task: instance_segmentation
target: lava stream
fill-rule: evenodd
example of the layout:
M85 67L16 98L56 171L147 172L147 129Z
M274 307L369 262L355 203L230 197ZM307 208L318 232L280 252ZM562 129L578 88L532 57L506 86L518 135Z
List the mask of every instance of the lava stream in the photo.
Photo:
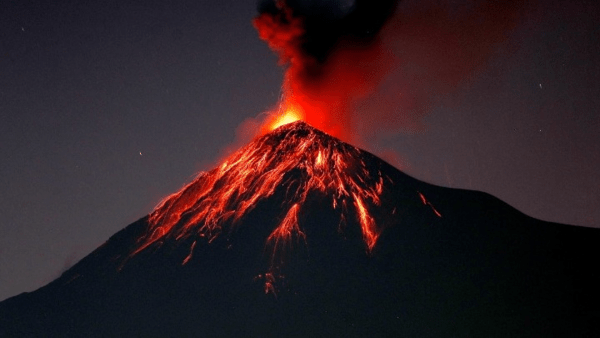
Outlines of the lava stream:
M379 169L366 165L363 151L313 128L300 120L282 126L270 133L260 136L225 160L220 166L208 172L200 173L198 177L178 192L166 198L149 216L149 230L140 238L132 256L153 245L160 245L167 237L179 240L193 237L195 247L197 238L203 238L209 243L223 234L231 234L238 226L244 226L243 217L247 215L262 201L278 192L283 192L285 196L281 204L280 222L265 240L265 247L270 255L270 276L275 276L283 263L284 252L293 249L294 241L305 245L309 242L299 220L308 197L315 196L329 200L328 204L339 213L338 232L344 231L347 220L355 219L360 226L367 254L372 252L383 229L382 225L376 223L371 211L380 205L384 182L391 179L381 173ZM183 263L187 264L192 258L193 247Z
M286 185L291 190L285 204L291 206L279 226L271 234L268 239L279 247L290 237L290 231L304 237L298 221L297 213L310 193L319 192L331 197L333 209L341 209L342 219L348 219L347 205L353 205L363 234L367 250L372 251L380 232L366 205L367 201L372 205L379 205L383 179L380 172L371 172L361 160L357 167L356 158L360 158L360 150L327 135L301 122L296 122L284 126L272 133L260 137L228 158L223 164L209 172L204 172L180 191L166 198L150 216L151 230L140 241L134 255L168 235L179 239L195 233L211 241L224 231L223 226L229 220L234 224L255 208L258 202L271 196L279 186ZM286 174L293 170L301 170L302 179L294 185L284 181Z

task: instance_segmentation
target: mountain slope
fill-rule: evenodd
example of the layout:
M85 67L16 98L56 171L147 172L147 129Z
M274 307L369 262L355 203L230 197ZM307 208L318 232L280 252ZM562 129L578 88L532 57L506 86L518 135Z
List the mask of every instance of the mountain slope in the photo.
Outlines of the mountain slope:
M167 198L152 214L126 227L56 280L35 292L20 295L0 303L0 336L101 336L179 337L184 336L350 336L435 336L525 336L598 336L600 318L596 246L600 238L600 230L544 222L530 218L488 194L432 186L409 177L374 156L331 137L299 121L285 126L248 144L216 169L201 175L181 191Z

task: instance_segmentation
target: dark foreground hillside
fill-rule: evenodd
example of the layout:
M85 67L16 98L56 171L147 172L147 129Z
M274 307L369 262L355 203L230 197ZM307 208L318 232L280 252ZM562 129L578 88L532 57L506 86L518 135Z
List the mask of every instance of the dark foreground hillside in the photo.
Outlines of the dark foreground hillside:
M226 208L240 217L217 214L215 226L207 228L208 217L194 219L202 210L214 210L217 196L234 185L238 177L218 176L216 170L202 177L162 207L169 217L178 203L186 208L168 228L161 227L172 218L146 217L126 227L52 283L33 292L21 294L0 303L0 337L16 337L342 337L600 337L600 275L597 262L600 230L544 222L528 217L486 193L436 187L411 178L372 155L336 140L302 123L291 124L262 137L240 151L240 159L267 153L271 162L263 171L259 165L243 181L246 186L259 189L262 175L272 174L284 163L290 163L270 193L263 196L243 214L238 211L246 205L251 192L234 192ZM312 180L342 174L339 186L310 189ZM360 199L362 189L376 192L376 196ZM247 164L237 161L230 174ZM335 167L323 167L329 157ZM210 182L212 190L202 190Z

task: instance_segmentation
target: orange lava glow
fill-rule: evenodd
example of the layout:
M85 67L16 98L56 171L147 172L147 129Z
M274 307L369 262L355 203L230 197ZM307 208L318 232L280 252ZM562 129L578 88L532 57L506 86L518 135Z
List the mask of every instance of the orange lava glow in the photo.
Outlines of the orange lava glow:
M190 260L192 258L194 249L197 241L194 241L190 249L190 252L183 261L182 264L183 265L187 264Z
M276 1L278 10L276 13L262 13L252 21L259 36L279 57L279 63L285 69L282 87L282 94L278 107L270 112L266 122L261 131L264 134L294 120L301 120L316 128L344 141L355 143L360 141L358 131L353 121L357 115L364 120L367 115L358 114L356 103L366 98L376 90L382 78L387 75L394 57L389 48L385 47L379 38L367 43L361 43L353 39L341 39L324 59L319 59L305 50L306 29L305 20L301 15L295 15L285 1Z
M303 110L298 106L293 105L289 105L286 109L282 109L282 112L277 114L272 115L265 125L263 129L266 133L274 130L278 128L283 125L298 121L299 120L304 120Z
M271 233L267 239L267 243L273 247L271 260L273 265L275 262L276 254L282 252L285 248L286 245L291 245L294 238L300 238L306 241L306 236L299 226L298 219L298 211L300 206L296 202L288 211L284 219L276 229Z
M298 224L297 212L310 193L317 192L331 196L333 208L339 208L349 202L355 206L367 247L372 250L378 235L378 231L368 211L367 202L378 206L383 182L380 172L372 173L362 161L356 169L356 157L360 155L360 150L332 138L304 124L295 124L287 130L262 136L235 153L217 168L200 174L194 181L162 202L151 215L152 232L144 238L136 253L174 231L177 239L187 236L192 231L197 231L210 240L223 232L222 225L229 221L235 222L252 210L258 202L272 195L278 187L290 183L283 180L289 172L298 169L302 171L301 183L291 195L288 202L289 207L281 223L268 238L269 242L286 241L292 232L304 236ZM345 215L349 210L341 210Z
M364 205L362 199L358 196L354 195L354 203L359 213L360 220L363 230L363 238L369 250L372 250L376 243L378 236L376 225L374 219L370 215L368 211Z
M370 212L371 208L379 206L384 180L391 180L376 169L368 167L362 159L361 151L303 123L294 123L283 126L271 133L259 137L224 161L220 166L208 172L203 172L192 182L176 193L166 198L150 216L150 226L145 237L141 238L133 255L153 244L160 245L165 237L180 239L195 236L205 239L209 243L222 234L228 234L240 225L238 221L254 209L257 204L273 195L277 191L285 191L286 199L283 203L279 223L265 240L265 245L270 251L272 274L282 262L282 252L292 249L294 243L306 244L308 240L303 230L299 215L309 196L324 196L330 200L329 205L340 213L340 224L353 218L360 225L367 253L372 251L382 230L376 223ZM192 258L193 246L184 264ZM267 281L271 287L273 282Z
M428 205L432 210L437 217L441 218L442 216L440 212L431 204L421 192L418 192L419 196L421 200L424 205Z

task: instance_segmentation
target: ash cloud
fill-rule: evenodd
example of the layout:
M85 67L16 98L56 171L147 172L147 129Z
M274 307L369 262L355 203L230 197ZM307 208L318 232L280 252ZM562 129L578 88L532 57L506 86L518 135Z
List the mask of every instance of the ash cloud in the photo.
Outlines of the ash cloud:
M263 2L259 8L262 13L253 21L259 35L280 58L280 64L285 67L282 100L282 106L301 106L304 111L304 120L315 127L348 141L355 141L353 123L350 114L356 101L364 98L374 91L378 83L389 70L389 65L393 64L391 51L385 49L378 36L388 20L394 13L397 1L373 1L357 0L353 2L331 1L309 1L289 0L287 1Z
M505 43L510 32L530 7L529 2L514 0L499 1L489 0L474 1L460 0L349 1L288 0L284 1L264 1L259 4L259 14L254 23L259 35L280 58L280 63L285 69L282 102L292 100L307 111L306 122L344 140L369 149L369 139L386 134L422 131L421 118L440 103L441 98L453 93L477 75L500 44Z
M281 16L284 21L281 25L288 23L286 16L291 16L302 21L302 33L297 37L299 52L311 57L321 64L326 62L328 56L336 46L340 39L345 38L351 39L358 43L367 44L371 42L392 14L399 0L381 0L377 1L369 0L289 0L283 1L271 0L261 2L258 7L260 15Z

